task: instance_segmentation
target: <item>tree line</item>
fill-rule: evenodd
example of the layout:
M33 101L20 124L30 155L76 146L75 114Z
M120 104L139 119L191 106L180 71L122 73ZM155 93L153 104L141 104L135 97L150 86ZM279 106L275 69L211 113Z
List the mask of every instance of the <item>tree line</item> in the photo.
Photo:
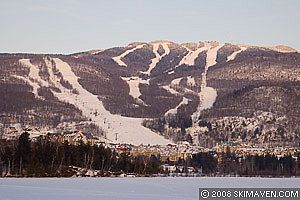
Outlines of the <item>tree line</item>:
M102 176L105 176L111 173L134 173L143 175L159 173L159 160L154 156L147 157L143 156L131 157L128 152L120 153L101 145L95 145L85 144L82 142L78 145L74 145L66 143L52 142L48 136L38 137L35 141L31 141L27 132L23 132L17 141L0 141L0 175L5 176L36 177L68 177L73 175L77 172L71 167L74 166L88 170L99 170Z
M159 156L152 155L148 156L140 155L136 156L130 155L129 150L119 154L113 149L108 148L101 145L95 145L85 144L82 142L78 145L74 145L66 143L52 142L48 136L40 137L33 141L31 141L27 132L23 132L17 141L12 141L0 140L0 176L35 177L69 177L74 175L78 172L73 167L81 168L87 170L98 170L101 176L110 176L113 174L117 175L123 173L133 173L139 176L149 176L160 173L168 174L168 171L163 171L162 165L166 164L184 167L182 172L187 172L187 167L194 167L195 172L200 172L204 175L210 175L214 176L225 175L252 176L299 176L300 156L296 156L288 155L280 157L271 154L263 155L256 155L240 157L229 151L224 153L208 152L200 152L192 155L191 158L184 160L180 158L176 161L162 161Z
M289 176L299 176L300 174L299 167L300 169L300 160L299 162L300 155L296 156L286 155L278 157L273 154L259 155L247 155L243 157L237 155L228 151L215 156L215 155L211 153L202 153L193 155L192 160L192 164L195 166L202 167L203 173L213 175L226 175L249 176L268 176L272 177Z

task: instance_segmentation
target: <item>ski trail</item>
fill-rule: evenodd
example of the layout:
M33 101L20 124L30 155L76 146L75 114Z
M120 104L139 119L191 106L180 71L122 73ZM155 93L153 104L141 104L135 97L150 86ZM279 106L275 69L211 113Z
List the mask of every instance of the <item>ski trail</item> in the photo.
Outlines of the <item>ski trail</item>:
M23 65L29 67L30 71L28 76L34 81L32 82L36 82L38 83L42 86L48 87L48 82L44 81L39 75L39 70L38 66L33 65L30 61L30 59L21 59L19 62Z
M101 52L103 52L103 50L95 50L90 53L93 55L95 55Z
M180 82L183 78L176 78L178 79L174 79L172 80L170 85L174 87L174 86L177 87L179 86ZM192 90L184 87L180 87L181 90L184 90L185 93L189 93L194 94L196 93Z
M216 64L217 62L216 63L217 54L218 50L224 45L219 45L215 47L210 47L210 48L207 53L206 66L206 73L208 69L208 68Z
M30 71L29 72L28 77L13 75L13 77L20 79L21 79L31 85L33 89L32 92L35 96L36 98L40 98L44 99L42 97L38 95L38 90L41 86L48 87L49 85L47 82L42 79L39 75L39 68L31 63L30 60L31 59L20 59L19 62L22 65L28 67Z
M164 85L166 86L162 86L160 87L166 90L172 94L177 95L181 94L175 90L168 85Z
M184 97L183 96L182 102L181 100L180 104L178 104L175 108L168 110L165 114L165 116L169 114L176 114L178 109L180 106L188 104L188 103L190 100Z
M179 84L182 79L183 78L179 78L175 79L171 81L171 85L179 85Z
M182 59L177 66L174 67L176 68L181 65L184 64L189 65L193 65L191 64L193 59L190 58L193 57L194 57L193 54L195 51L193 51L188 48L184 47L187 51L188 52Z
M197 110L192 116L194 120L197 120L200 115L202 110L207 109L211 107L215 101L217 96L217 92L214 88L208 87L207 86L207 72L209 68L210 67L216 64L217 53L218 51L223 45L220 45L220 44L214 47L209 43L205 44L210 47L207 52L206 63L204 71L202 74L201 89L200 93L199 94L200 103L197 109Z
M184 48L188 51L187 55L185 55L179 63L179 64L175 66L175 68L179 67L179 66L184 64L190 66L194 65L195 63L195 61L198 57L201 52L208 50L209 46L208 45L204 45L206 46L196 49L198 50L193 51L185 47Z
M201 104L198 111L199 112L205 109L211 108L216 99L217 95L217 91L214 88L210 87L206 87L202 88L202 89L200 93L200 102Z
M130 95L135 99L140 99L138 98L142 95L141 94L139 86L140 82L141 84L145 84L149 85L149 78L148 80L144 80L138 77L120 77L125 81L126 81L129 86L130 89L129 94ZM142 101L141 98L140 100Z
M58 58L53 58L57 68L60 72L65 80L71 84L73 88L77 90L78 94L74 94L74 93L58 84L56 85L61 89L61 93L54 93L61 101L65 101L75 106L82 111L83 115L92 120L92 122L102 128L107 132L106 137L109 141L120 143L124 143L137 145L144 144L156 144L165 145L171 142L170 141L146 128L141 125L143 118L135 118L125 117L118 115L114 115L112 114L104 108L102 101L99 100L97 95L95 95L89 92L80 85L78 81L79 78L74 74L69 64L63 61Z
M144 74L150 75L151 71L155 68L157 64L162 58L170 53L170 50L167 43L154 43L152 44L153 46L153 52L155 55L156 56L152 59L148 69L146 72L140 72ZM164 54L162 55L159 54L158 51L160 45L162 45L162 46L164 50Z
M130 53L135 51L135 50L143 48L144 45L145 47L145 44L141 44L143 45L138 45L135 47L131 49L126 51L120 55L116 57L111 58L120 66L127 67L127 64L122 61L121 59L123 58Z
M32 93L34 94L35 98L41 98L38 94L38 90L40 87L38 83L32 81L28 78L22 77L24 76L12 75L14 77L18 79L20 79L24 81L25 82L27 82L31 87L32 85Z
M242 46L241 45L240 50L234 52L229 56L227 58L227 62L235 59L238 54L246 50L248 48L243 46Z
M215 47L212 47L211 44L207 44L209 47L210 45L210 47L207 52L206 63L204 71L202 74L202 78L201 89L202 89L207 86L206 75L207 77L207 72L209 68L210 67L216 64L217 52L223 45L219 45Z

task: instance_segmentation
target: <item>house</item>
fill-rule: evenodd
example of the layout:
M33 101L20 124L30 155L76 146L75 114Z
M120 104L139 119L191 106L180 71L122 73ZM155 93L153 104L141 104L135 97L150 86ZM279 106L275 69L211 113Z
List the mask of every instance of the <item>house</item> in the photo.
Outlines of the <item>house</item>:
M174 165L171 165L165 164L161 166L163 171L171 173L175 173L177 169L178 168Z
M74 145L78 145L82 143L87 144L94 145L97 141L97 139L93 137L89 137L81 131L77 131L73 132L69 132L61 134L57 134L51 135L52 138L58 142L62 143L67 142L70 144Z
M4 132L2 136L3 139L10 140L17 140L21 134L21 132L19 128L16 126L12 125L6 128L4 128Z

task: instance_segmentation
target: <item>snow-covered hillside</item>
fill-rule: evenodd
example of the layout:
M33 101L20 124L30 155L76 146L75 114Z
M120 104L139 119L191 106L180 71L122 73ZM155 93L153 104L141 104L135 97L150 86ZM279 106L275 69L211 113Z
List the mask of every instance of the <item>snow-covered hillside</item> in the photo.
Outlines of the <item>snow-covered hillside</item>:
M122 61L122 57L123 58L130 53L136 51L134 50L141 49L144 45L143 43L142 45L138 45L135 47L126 51L120 55L116 57L111 58L120 66L127 67L127 64Z
M215 101L217 96L217 92L214 88L210 87L207 86L207 77L206 79L208 68L216 64L216 62L217 54L218 50L224 45L218 44L215 46L214 46L210 43L205 43L205 47L207 48L207 52L206 63L204 71L202 74L201 90L199 94L200 102L200 103L197 110L193 115L193 119L197 119L200 114L201 111L203 110L211 107Z
M34 84L34 93L36 93L38 85L42 84L44 86L52 85L60 90L60 92L52 91L55 96L61 101L67 102L75 106L81 110L84 116L92 120L97 125L105 130L107 140L112 142L129 143L137 145L142 144L166 144L171 142L159 135L142 126L141 124L144 119L138 118L123 117L119 115L114 115L105 109L102 102L97 98L99 97L89 92L80 85L78 81L79 78L73 72L69 64L58 58L53 58L56 68L61 74L64 80L71 84L73 89L68 89L61 85L57 80L58 79L53 72L53 66L50 59L45 59L45 60L50 76L51 83L48 83L41 79L38 72L38 69L35 65L31 64L29 60L20 60L20 63L24 64L30 68L30 73L29 75ZM76 90L78 92L72 92L72 90Z
M165 135L161 130L152 128L161 124L153 123L153 127L147 126L149 121L162 120L169 114L173 114L172 118L190 122L194 119L193 127L198 121L200 115L202 119L224 118L228 116L242 115L249 118L256 110L272 112L281 112L281 116L290 116L292 122L289 129L284 132L297 130L298 108L299 95L300 59L299 54L292 48L282 45L272 47L222 43L212 41L202 42L178 43L162 40L148 42L135 42L123 47L114 47L102 50L82 52L69 55L0 54L0 88L5 95L7 90L10 94L5 96L2 107L8 110L3 116L15 115L17 106L19 114L13 118L24 124L30 122L31 118L36 118L35 125L40 123L36 116L40 117L49 114L47 109L51 109L51 115L41 127L45 128L51 120L49 128L53 129L60 123L67 122L74 123L89 120L104 130L106 141L137 144L143 143L158 144L166 144L171 142L160 136L163 135L176 141L169 133ZM5 100L17 96L27 100L15 103ZM29 113L23 121L19 120L25 113ZM155 132L150 130L161 131L161 135ZM264 98L274 94L273 98ZM247 105L243 100L247 98ZM71 117L67 115L73 113Z
M183 97L182 101L174 108L173 108L168 111L167 111L165 115L172 114L176 114L178 109L180 106L188 104L189 99L188 99L184 97Z
M140 100L139 98L141 95L140 89L139 86L141 84L145 84L149 85L149 78L148 80L144 80L138 77L122 77L123 80L128 84L130 89L129 94L130 95L135 99L137 99L142 102L141 98Z
M168 42L154 42L152 43L153 47L153 52L155 55L156 56L152 59L148 69L146 72L141 72L148 75L150 75L151 71L155 68L157 64L162 58L170 53L170 50L168 46ZM161 56L158 52L160 45L164 50L163 56L162 54Z
M235 59L238 54L246 50L248 48L244 46L240 46L240 50L236 51L229 56L227 57L227 61L230 61Z
M191 50L185 47L185 48L188 52L184 58L183 56L183 58L176 67L177 67L184 64L190 66L191 66L195 64L195 61L200 53L204 51L207 51L209 47L210 46L205 43L205 45L204 46L199 48L194 51Z

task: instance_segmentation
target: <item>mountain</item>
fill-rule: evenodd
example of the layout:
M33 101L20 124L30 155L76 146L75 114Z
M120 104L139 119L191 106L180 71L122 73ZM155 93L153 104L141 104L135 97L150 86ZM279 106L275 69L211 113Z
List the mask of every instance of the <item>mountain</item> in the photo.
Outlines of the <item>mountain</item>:
M215 41L179 44L169 41L153 41L148 43L136 42L123 47L118 47L102 50L95 50L68 55L38 54L0 54L0 116L0 134L15 123L22 127L31 126L41 130L52 131L82 124L90 134L101 138L105 141L136 144L165 144L185 140L198 145L212 147L218 143L239 141L251 144L270 145L299 145L300 99L300 55L295 49L282 45L268 47L232 44L222 44Z

